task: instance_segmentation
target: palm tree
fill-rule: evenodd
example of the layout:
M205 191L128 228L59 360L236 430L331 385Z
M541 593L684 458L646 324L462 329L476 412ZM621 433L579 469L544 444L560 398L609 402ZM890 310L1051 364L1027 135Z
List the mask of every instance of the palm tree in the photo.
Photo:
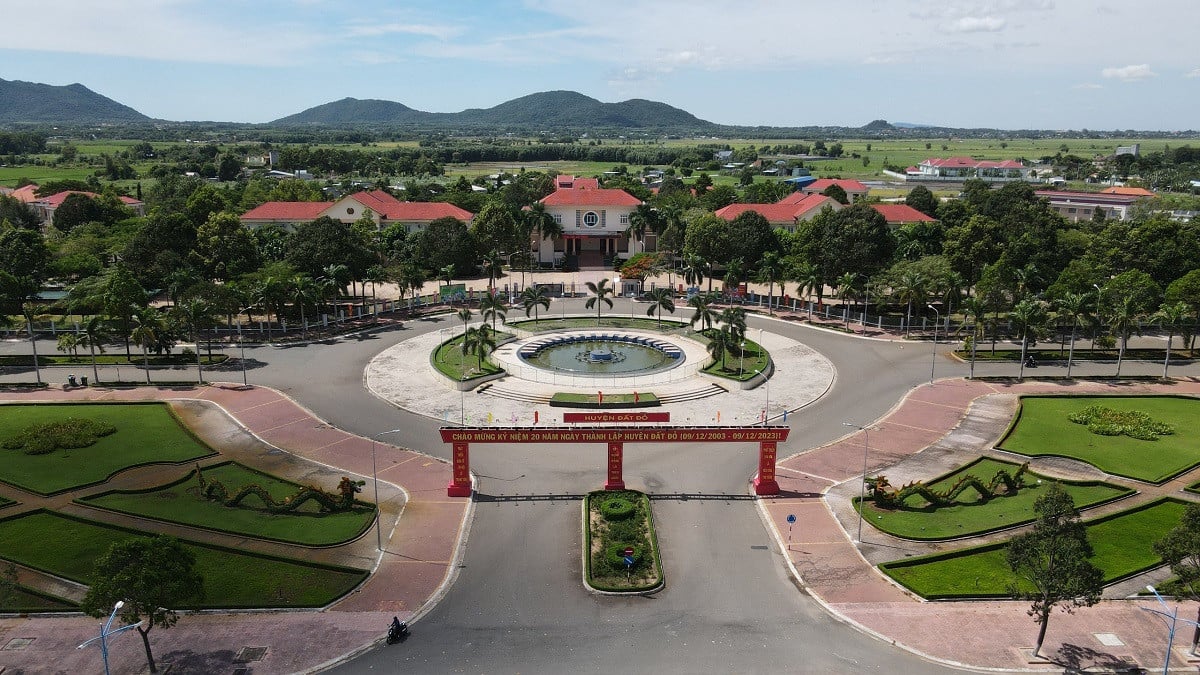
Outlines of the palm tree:
M300 310L302 331L306 334L307 330L306 309L307 305L316 301L319 293L318 283L306 274L296 274L290 281L290 293L292 301Z
M1019 379L1023 377L1023 371L1025 366L1028 346L1030 337L1036 338L1044 327L1048 318L1045 306L1042 302L1033 300L1027 298L1022 300L1015 305L1009 315L1010 320L1017 329L1021 337L1021 358L1019 374Z
M709 330L717 319L717 313L711 306L709 295L701 294L697 294L688 300L688 305L692 307L694 312L689 324L694 328L697 323L701 324L702 330Z
M597 311L597 326L600 326L601 303L605 303L610 310L613 306L613 302L608 296L615 294L615 289L608 285L610 280L607 278L602 278L598 283L589 281L586 284L587 289L594 295L585 302L585 308L590 309L594 306Z
M561 225L545 210L545 206L540 202L534 202L525 213L524 220L530 224L530 230L538 232L538 258L539 266L542 261L541 253L543 240L547 238L555 240L562 236L563 230Z
M411 296L411 301L415 306L416 295L423 287L427 280L425 271L419 266L411 262L402 264L399 271L398 280L401 285L406 288Z
M721 329L708 332L709 341L706 347L707 351L715 361L719 359L721 369L724 370L725 366L726 356L730 350L730 348L736 344L730 332L727 328L723 327Z
M914 302L925 303L927 295L927 281L923 275L913 270L905 270L896 281L894 292L899 301L907 303L906 316L905 336L908 337L911 326L912 306Z
M730 334L731 341L739 345L744 339L747 331L746 318L746 309L739 307L728 307L720 313L720 323Z
M1126 349L1128 339L1132 333L1141 334L1139 320L1140 313L1135 303L1135 298L1131 295L1117 300L1109 309L1108 317L1110 326L1114 334L1120 337L1116 375L1119 378L1124 353Z
M282 280L274 276L266 276L254 289L254 304L262 307L267 314L267 331L268 343L272 340L270 313L275 312L276 321L281 323L280 316L284 302L284 297L287 290Z
M482 257L481 265L488 275L489 282L488 287L489 292L494 292L495 286L495 280L499 277L502 272L503 259L501 254L497 249L492 249Z
M35 373L35 378L38 385L41 386L42 382L40 375L40 369L39 360L36 343L36 338L33 326L35 315L41 312L43 308L27 301L21 304L22 312L24 316L32 350L33 362Z
M94 381L99 383L96 355L97 349L104 354L104 343L111 339L111 333L105 319L99 315L93 315L83 327L83 340L89 348L90 352Z
M768 309L769 315L773 315L773 308L774 304L773 289L774 283L783 276L784 265L781 256L777 253L773 251L768 251L763 254L758 266L757 279L759 283L768 283L769 287L768 294Z
M449 287L454 277L456 269L454 264L449 264L439 269L438 272L439 279L445 282L447 295L449 290ZM452 306L453 304L453 297L448 295L447 296Z
M467 330L464 335L461 347L462 355L474 354L477 358L477 369L482 372L482 359L495 349L496 343L492 333L485 324Z
M739 257L731 260L726 264L726 273L723 282L724 291L730 295L730 288L737 290L740 283L745 275L745 264L743 259Z
M1090 298L1086 294L1080 293L1066 293L1057 303L1057 315L1059 319L1069 319L1071 323L1070 343L1069 344L1066 376L1070 378L1073 362L1073 352L1078 330L1081 320L1086 320L1089 315L1088 311L1091 304Z
M648 295L650 302L650 306L647 311L647 316L652 316L657 310L658 320L658 328L661 329L661 313L664 309L671 313L675 312L675 306L673 294L670 288L658 287L651 290Z
M851 302L857 297L857 283L859 278L858 274L851 272L846 272L839 277L837 282L838 294L843 299L845 308L844 314L845 320L845 330L849 332Z
M353 279L353 275L349 267L343 264L333 264L325 267L323 271L326 278L333 280L339 293L344 293L346 287L352 283Z
M372 265L366 272L364 276L364 282L370 283L372 287L372 304L374 305L376 301L376 285L385 283L391 279L391 276L386 268L381 265Z
M199 335L200 329L211 325L213 320L212 315L212 306L202 298L192 297L176 304L173 310L175 314L186 326L195 344L196 360L198 375L198 384L203 384L203 376Z
M56 347L57 350L64 353L71 352L72 360L77 359L77 354L80 343L79 336L71 332L63 332L58 337Z
M794 280L798 282L797 293L804 296L809 299L809 312L810 319L812 314L811 303L811 296L815 293L819 293L823 286L819 271L817 267L811 263L807 262L802 262L797 265L793 271Z
M464 307L457 312L457 316L463 321L464 327L464 334L465 336L467 324L473 316L471 311L468 307Z
M644 238L647 231L660 233L663 228L660 224L663 219L662 215L648 203L640 203L629 216L629 226L626 231L629 236L640 244L641 252L645 252Z
M1155 316L1167 329L1168 335L1166 341L1164 364L1163 379L1167 378L1172 342L1177 326L1189 315L1189 306L1183 302L1174 303L1164 303L1157 312Z
M502 321L506 318L505 305L502 299L497 295L493 293L486 293L480 299L480 311L482 318L486 321L490 319L492 323L492 331L495 332L496 328L496 319L498 318Z
M988 309L986 303L975 297L968 297L962 305L965 315L971 319L972 323L971 349L969 379L973 379L974 369L976 358L978 340L984 335L985 323Z
M131 332L131 339L142 346L147 385L151 384L150 371L148 363L148 349L158 343L159 337L165 328L161 313L153 307L138 307L133 314L133 328Z
M691 255L686 258L682 272L686 283L690 286L697 286L702 282L705 275L708 271L708 267L705 261L699 255Z
M520 296L520 298L527 319L532 309L535 320L535 328L539 322L537 308L540 306L548 311L550 306L550 299L548 289L544 286L537 286L537 285L524 288Z

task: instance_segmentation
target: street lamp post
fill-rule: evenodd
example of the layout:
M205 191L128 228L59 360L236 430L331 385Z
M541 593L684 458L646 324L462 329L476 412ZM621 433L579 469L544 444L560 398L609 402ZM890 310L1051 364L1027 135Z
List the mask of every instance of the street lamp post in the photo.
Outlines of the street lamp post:
M372 437L372 469L374 488L374 496L377 512L376 524L377 542L377 549L383 552L382 545L381 527L382 509L379 499L377 468L376 457L376 445L379 437L403 431L403 429L398 428L378 433Z
M1163 610L1159 610L1147 607L1138 607L1144 611L1147 611L1160 616L1168 628L1168 643L1162 671L1163 675L1167 675L1169 667L1171 652L1178 619L1178 606L1169 612L1165 610L1169 609L1165 601L1153 585L1147 585L1146 589L1153 593ZM1197 622L1185 619L1182 619L1183 622L1196 626L1200 626Z
M110 671L109 667L107 641L108 638L135 628L141 625L143 621L128 625L115 630L109 630L111 625L120 609L124 606L124 601L120 600L115 603L111 613L107 620L101 628L99 636L86 641L76 647L81 649L95 642L99 641L101 648L105 675L109 675Z
M863 466L862 477L860 485L860 499L858 505L858 518L856 543L862 543L861 537L863 517L862 512L864 507L865 497L865 490L866 476L868 468L869 434L870 425L861 425L849 422L843 422L843 425L860 430L864 434L863 457Z
M1101 298L1102 292L1101 287L1097 284L1091 284L1097 290L1096 311L1096 324L1093 333L1093 337L1091 346L1092 358L1095 359L1096 343L1098 339L1098 334L1100 326Z
M935 319L933 341L931 352L931 369L930 384L934 384L934 379L936 364L936 351L937 343L938 325L940 322L940 312L931 304L927 303L927 307L931 309L935 312Z
M743 371L744 362L744 358L745 340L742 340L740 344L739 363L739 379L741 378Z
M258 306L258 303L239 309L238 340L240 355L239 359L243 377L243 385L248 387L248 381L243 338L240 320L240 315Z

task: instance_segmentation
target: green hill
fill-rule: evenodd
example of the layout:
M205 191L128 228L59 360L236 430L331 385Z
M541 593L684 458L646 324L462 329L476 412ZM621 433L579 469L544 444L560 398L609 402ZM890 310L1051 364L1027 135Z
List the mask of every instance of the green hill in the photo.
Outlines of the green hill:
M92 124L148 122L150 118L129 107L94 92L79 83L63 86L57 86L21 81L9 81L0 79L0 123L17 123L36 124L43 123L88 125Z

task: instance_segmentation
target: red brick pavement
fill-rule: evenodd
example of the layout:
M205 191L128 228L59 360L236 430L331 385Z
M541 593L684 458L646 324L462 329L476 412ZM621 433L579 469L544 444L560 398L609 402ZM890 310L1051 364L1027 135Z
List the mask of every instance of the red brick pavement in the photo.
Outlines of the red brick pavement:
M403 513L393 532L382 531L385 551L374 574L363 585L325 611L228 614L192 615L174 629L151 634L157 657L176 662L183 671L186 663L211 665L223 669L243 646L269 646L265 659L252 663L254 673L287 673L307 670L370 645L382 636L393 613L408 618L433 599L451 576L458 545L469 512L471 500L447 498L446 486L451 476L449 464L432 457L382 443L376 446L379 479L401 487L407 498ZM334 428L279 392L267 388L217 384L206 387L143 387L124 389L82 388L66 391L55 389L31 392L0 392L0 401L139 400L203 399L213 402L265 442L302 457L362 475L371 476L371 441ZM7 669L26 673L95 671L100 657L92 650L74 650L74 646L95 635L97 622L86 617L0 619L0 648L14 638L35 638L24 651L0 651L0 673ZM114 672L136 672L145 666L137 636L110 650Z
M1160 669L1165 650L1165 629L1157 618L1137 608L1144 602L1110 601L1069 614L1055 612L1042 653L1052 655L1053 662L1032 662L1020 648L1034 645L1037 627L1026 613L1027 603L1008 601L929 603L909 594L882 575L859 554L853 540L857 533L844 531L821 497L830 486L863 475L863 438L861 430L828 445L784 459L777 466L782 495L761 502L797 574L807 589L834 613L888 641L936 659L977 668L1059 670L1066 668L1117 669L1134 662L1145 668ZM953 429L978 397L999 392L1018 394L1033 393L1200 394L1200 379L1188 378L1169 384L1083 382L1069 385L1043 382L995 383L954 379L916 388L870 430L868 472L879 470L923 449ZM1170 667L1194 670L1197 664L1176 651ZM1124 646L1105 646L1097 633L1112 633ZM1192 617L1195 607L1185 603L1179 615ZM798 517L789 536L788 514Z

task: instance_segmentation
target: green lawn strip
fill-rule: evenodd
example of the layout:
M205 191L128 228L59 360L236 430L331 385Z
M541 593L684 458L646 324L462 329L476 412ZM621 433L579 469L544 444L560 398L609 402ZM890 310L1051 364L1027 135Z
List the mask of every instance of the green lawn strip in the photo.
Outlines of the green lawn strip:
M456 380L468 380L504 372L503 369L491 363L485 357L481 360L473 354L463 355L461 347L463 336L460 334L440 344L433 352L431 360L435 368L446 377ZM498 344L515 336L510 333L495 333L493 337ZM467 377L463 377L465 372Z
M532 319L517 321L508 321L506 325L535 333L542 332L587 329L603 329L610 328L633 329L660 332L672 332L688 326L688 324L673 320L665 314L660 325L655 318L603 316L598 325L595 318L580 317L554 318L544 316L536 322Z
M644 406L659 406L659 400L655 394L647 392L637 392L635 401L635 393L620 393L604 394L602 404L598 394L589 394L560 392L554 394L551 399L551 406L558 404L565 407L573 405L584 407L602 408L612 406L623 406L627 407Z
M1161 483L1200 464L1200 431L1194 421L1200 418L1200 400L1183 397L1157 396L1135 397L1079 396L1024 396L1017 416L998 448L1026 456L1063 456L1087 462L1108 473L1154 483ZM1092 404L1123 411L1138 410L1149 414L1152 419L1173 426L1175 433L1152 441L1137 440L1126 436L1103 436L1091 433L1086 426L1070 422L1066 415L1083 410Z
M1007 597L1008 585L1015 580L1006 563L1005 542L885 563L879 566L882 571L907 588L927 599L940 599L978 597ZM1091 561L1104 572L1104 584L1111 584L1160 565L1163 560L1153 552L1152 544L1178 525L1186 506L1185 501L1163 498L1149 503L1086 523L1088 536L1094 552Z
M206 599L188 608L319 607L332 602L357 586L367 575L367 571L318 564L185 541L196 557L198 570L205 580ZM90 583L96 560L107 551L113 543L138 536L151 536L147 532L114 526L44 510L39 510L0 520L0 557L52 574L83 583Z
M1021 349L999 349L993 354L988 346L982 343L976 348L975 358L976 362L1018 362L1021 357ZM1106 349L1092 350L1076 346L1073 356L1074 361L1093 360L1116 361L1120 355L1117 349ZM1061 351L1056 347L1052 349L1029 349L1026 353L1040 362L1067 361L1069 350ZM1165 356L1165 349L1126 349L1123 358L1127 360L1147 360L1162 361ZM1190 362L1193 358L1187 349L1172 349L1171 363ZM955 356L967 361L971 359L970 349L954 351Z
M122 469L153 463L180 463L216 454L180 424L168 405L161 403L65 403L61 404L20 404L0 405L0 439L12 437L30 424L61 421L73 417L85 417L110 423L118 429L115 433L100 438L92 446L76 449L57 449L45 455L28 455L19 450L0 450L0 480L45 495L103 482Z
M194 469L181 479L168 484L140 490L107 491L76 502L118 512L224 532L310 546L327 546L340 544L360 536L374 521L375 509L366 503L351 511L322 513L317 502L310 500L291 513L271 513L259 497L249 494L238 506L228 507L216 501L201 497ZM231 497L246 485L257 484L279 502L297 493L302 486L232 462L228 462L204 468L205 480L223 482ZM336 485L319 486L329 492L335 492Z
M66 355L53 355L39 354L37 363L41 366L75 366L81 368L90 367L92 363L90 355L81 355L77 357ZM195 356L184 356L176 354L169 356L149 356L149 366L196 366ZM120 365L143 366L145 362L137 353L128 359L123 355L109 354L103 355L97 354L96 365ZM29 355L0 355L0 366L17 367L33 367L33 356ZM201 365L208 366L223 363L228 357L222 354L215 354L210 358L205 355L201 355Z
M995 496L985 501L974 488L969 487L958 496L954 505L934 507L919 495L909 495L904 502L904 508L891 510L876 507L868 496L863 514L864 519L879 530L903 538L918 540L933 540L977 535L1034 521L1033 503L1054 480L1027 471L1022 477L1024 484L1015 494ZM972 475L987 485L1001 469L1014 476L1019 468L1018 464L982 457L926 484L935 492L945 492L964 476ZM1079 482L1059 481L1080 509L1101 504L1135 493L1132 489L1096 481Z
M73 611L78 611L78 605L67 600L18 584L5 591L0 589L0 613L27 613Z
M583 524L587 582L594 589L611 592L645 592L661 587L664 578L659 547L649 498L643 493L631 490L619 491L600 490L589 493L585 502ZM601 505L611 500L621 500L631 507L628 517L611 520L602 515ZM634 565L630 568L624 563L623 550L633 548Z
M756 376L756 371L762 371L766 369L770 361L769 353L757 343L748 339L744 341L745 349L744 357L740 355L736 347L726 354L723 368L719 359L701 371L704 373L737 381L746 381ZM707 343L709 339L701 333L697 336L701 338L701 341Z

